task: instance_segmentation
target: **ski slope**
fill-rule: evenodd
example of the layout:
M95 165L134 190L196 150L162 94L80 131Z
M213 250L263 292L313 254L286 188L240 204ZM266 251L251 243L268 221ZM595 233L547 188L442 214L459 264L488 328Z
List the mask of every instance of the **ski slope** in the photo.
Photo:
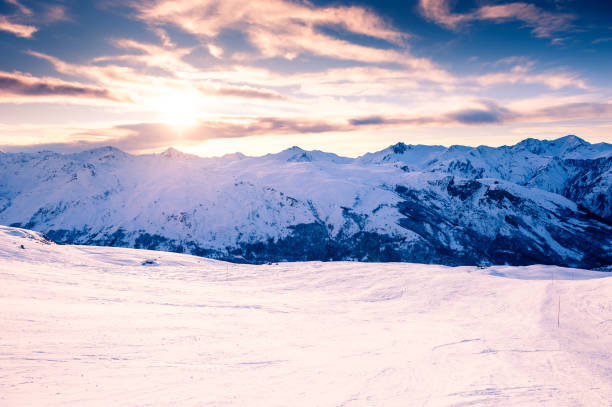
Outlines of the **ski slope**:
M45 243L37 233L0 226L0 406L362 406L612 406L612 274L547 266L475 268L393 263L317 262L262 265L236 265L187 255L131 249L87 246L62 246Z

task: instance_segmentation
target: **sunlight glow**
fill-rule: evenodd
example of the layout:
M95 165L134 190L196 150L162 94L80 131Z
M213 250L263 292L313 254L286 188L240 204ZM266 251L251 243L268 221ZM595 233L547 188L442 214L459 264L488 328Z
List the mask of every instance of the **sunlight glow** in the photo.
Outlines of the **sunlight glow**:
M192 93L186 92L176 92L164 96L155 101L154 108L159 114L163 122L173 126L186 127L196 125L200 114L200 105L201 99Z

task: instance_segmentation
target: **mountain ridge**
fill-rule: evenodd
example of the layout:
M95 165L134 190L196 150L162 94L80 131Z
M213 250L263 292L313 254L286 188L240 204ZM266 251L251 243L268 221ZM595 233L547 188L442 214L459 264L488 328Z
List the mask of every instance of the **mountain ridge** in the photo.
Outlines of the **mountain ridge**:
M0 223L37 230L62 243L96 244L176 251L241 262L316 260L410 261L453 265L487 263L524 265L538 263L597 268L612 263L612 192L612 144L592 144L571 136L551 141L525 140L512 146L495 147L435 146L413 146L402 143L354 159L316 150L308 151L296 147L257 158L236 154L207 159L170 149L160 154L132 155L109 146L73 154L41 153L6 153L0 156Z

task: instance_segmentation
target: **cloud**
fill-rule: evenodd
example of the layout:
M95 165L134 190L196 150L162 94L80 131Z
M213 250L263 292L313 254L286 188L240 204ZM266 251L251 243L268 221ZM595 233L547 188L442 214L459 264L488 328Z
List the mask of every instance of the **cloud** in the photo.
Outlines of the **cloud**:
M34 33L39 30L37 27L11 22L7 16L0 15L0 31L4 31L9 32L19 37L26 38L31 38Z
M444 112L433 115L397 116L369 116L354 118L349 121L350 124L357 126L404 126L408 125L413 126L436 125L436 126L459 125L483 125L500 124L517 118L518 114L491 101L485 100L472 101L471 106L444 113Z
M221 58L223 54L224 50L220 47L216 45L212 44L208 44L207 47L209 53L216 58Z
M460 24L473 18L466 14L455 14L451 13L449 0L420 0L419 4L419 8L421 12L426 18L452 29L456 28Z
M296 118L268 118L243 119L239 122L219 121L203 122L193 127L178 129L174 126L162 123L140 123L119 125L106 129L85 130L73 132L67 137L71 140L47 143L24 145L13 144L2 146L8 151L36 151L49 150L61 152L71 152L111 145L127 152L137 153L147 151L157 150L175 145L197 145L207 140L227 138L236 138L265 135L315 134L333 131L352 131L351 127L346 124Z
M36 78L25 74L17 73L0 72L0 97L17 96L29 99L40 97L59 97L82 98L103 99L117 101L121 101L122 99L114 95L108 90L91 86L82 85L77 83L72 83L50 78Z
M446 120L442 117L422 116L387 116L376 115L372 116L366 116L349 119L349 124L356 127L363 127L372 126L377 127L408 126L419 126L437 124L444 124Z
M601 103L593 102L560 104L532 110L512 110L490 101L478 101L479 107L470 107L434 116L368 116L350 119L349 124L356 126L370 126L381 127L410 125L414 126L427 125L443 126L456 125L498 125L521 122L551 122L577 119L612 118L612 103Z
M532 4L520 2L482 6L471 12L465 13L452 13L449 0L420 0L419 7L423 15L427 18L450 29L457 29L460 25L479 20L485 20L500 23L511 21L519 21L530 27L534 36L542 38L551 38L558 43L561 38L553 38L556 33L563 33L572 28L572 21L576 19L576 15L560 13L553 13L542 9Z
M146 104L152 100L170 96L175 98L197 90L203 95L270 101L287 101L289 98L274 91L251 86L234 86L230 84L225 76L214 78L220 71L215 71L211 76L199 71L192 66L180 60L181 55L185 55L189 50L179 48L174 51L168 50L152 45L129 40L114 40L113 43L120 44L122 48L128 48L145 52L141 55L125 55L95 58L93 62L118 61L140 62L144 66L163 68L173 67L168 77L163 77L141 73L132 68L113 65L101 66L89 65L78 65L67 63L49 55L33 51L27 51L29 55L49 61L57 71L68 75L85 77L95 81L104 86L119 88L125 91L131 90L132 98ZM248 73L228 72L227 76L238 82L247 81ZM260 81L265 83L270 81Z
M18 12L11 16L0 15L0 31L4 31L9 32L21 38L30 38L38 31L38 27L30 24L22 24L25 22L40 24L47 24L59 21L65 21L69 20L65 7L61 5L43 5L37 8L36 13L31 9L27 7L17 0L6 0L6 2L14 6Z
M16 0L4 0L8 3L12 5L17 8L20 13L26 15L31 15L33 14L31 9L23 5L20 1Z
M449 117L460 123L465 124L488 124L499 123L503 122L503 117L497 112L488 110L476 109L467 109L451 114Z
M226 30L233 30L243 33L250 44L257 48L258 54L250 56L269 58L277 57L293 59L300 54L316 55L345 60L351 60L372 63L395 63L419 69L432 69L436 67L429 59L412 57L404 45L409 35L396 29L388 22L370 10L354 6L349 7L341 6L317 7L308 2L298 2L278 0L150 0L131 3L137 11L139 18L151 25L173 24L187 32L196 35L208 48L215 57L219 58L226 53L215 43L218 36ZM342 39L325 32L321 27L335 27L348 32L374 38L388 42L391 46L383 48L363 45Z
M284 30L291 31L300 26L332 25L341 27L352 32L386 40L400 44L407 35L394 29L385 21L375 14L361 7L316 7L306 2L302 3L279 0L255 0L247 2L240 0L151 0L132 3L140 13L141 18L150 23L165 23L172 22L187 31L207 37L214 37L227 27L273 30Z
M230 139L259 136L277 136L312 135L330 133L346 133L366 129L370 127L383 128L413 126L442 126L459 124L470 125L497 124L511 115L508 111L489 102L479 102L484 105L488 103L489 109L467 109L437 116L370 116L338 119L334 120L312 119L301 117L235 117L201 122L196 126L182 128L162 123L144 123L120 124L110 128L73 131L67 136L70 141L64 141L32 145L17 145L3 146L8 151L34 151L47 150L70 152L110 145L132 153L139 153L158 150L175 145L198 145L208 140L219 139Z
M176 45L168 34L164 29L157 27L150 27L153 32L159 37L162 42L163 46L167 48L174 48L177 46Z
M466 79L482 86L507 85L520 83L532 85L543 85L549 88L556 90L568 87L573 87L586 90L590 88L587 84L578 74L574 73L558 71L547 71L539 73L532 72L533 63L529 62L521 65L515 65L509 72L497 72L468 77Z
M62 140L70 140L38 144L8 145L2 147L7 151L30 151L51 150L65 152L70 152L111 145L131 153L138 153L155 151L175 145L184 146L196 146L208 140L221 139L232 139L257 136L278 136L311 135L330 133L344 133L393 128L410 127L498 126L519 123L550 123L575 119L604 118L612 118L612 103L567 103L535 109L511 110L488 100L479 100L464 108L433 115L377 115L343 118L335 120L312 119L301 117L233 117L201 122L197 126L180 128L162 123L143 123L119 124L109 128L86 130L73 130Z
M366 132L381 128L495 126L522 121L554 120L552 111L541 111L541 107L553 105L548 101L526 108L511 104L540 92L543 86L556 91L548 95L561 105L563 95L583 95L591 100L599 97L580 76L563 70L541 71L532 60L522 57L507 58L496 64L478 63L492 73L455 75L426 58L414 58L406 46L407 37L368 9L351 7L319 7L307 2L271 0L238 1L153 0L135 3L136 11L128 17L142 19L155 36L150 43L134 38L110 38L110 42L118 52L98 56L83 63L66 62L52 55L31 51L27 54L49 61L62 76L74 82L28 77L12 82L4 100L69 99L88 104L93 100L130 99L130 104L107 104L90 116L110 129L68 133L54 138L68 137L80 146L112 144L129 151L144 151L173 145L200 144L207 140L253 136L294 136L316 134L325 139L329 133ZM239 32L250 45L240 59L231 45L220 39L228 36L226 30ZM498 85L513 86L504 96L505 107L480 99L491 95ZM492 22L518 12L499 9L480 13ZM305 67L296 68L300 53L321 56ZM84 117L73 118L64 119L74 127L88 127ZM462 21L469 22L475 12L456 14L456 28ZM272 60L261 61L269 57L297 58L290 64ZM566 111L588 115L588 108L566 107ZM363 35L384 41L366 41L380 46L362 45ZM180 128L157 122L195 125ZM343 36L346 31L358 34ZM588 89L594 93L579 92Z
M137 52L124 55L119 55L94 58L93 63L123 61L133 65L139 64L143 66L151 67L161 69L174 76L176 76L175 72L195 72L196 70L193 66L183 61L183 57L192 52L192 48L184 48L166 45L162 47L153 44L145 43L129 39L114 39L110 41L118 48Z
M528 119L530 118L540 121L546 121L593 118L612 118L612 103L586 102L581 103L573 103L563 104L545 107L536 110L530 113L527 113L523 116Z
M349 120L350 124L355 126L372 125L379 125L386 124L389 122L384 117L380 116L365 116L367 117L354 118Z
M215 89L199 88L205 93L214 95L250 99L275 100L288 100L288 98L278 93L246 87L223 87Z
M604 38L598 38L592 41L592 44L604 43L612 41L612 37L606 37Z
M62 21L69 21L71 20L69 16L65 7L61 5L45 5L43 13L42 11L41 20L47 24Z
M131 125L117 126L105 129L80 130L72 132L58 141L32 144L14 144L1 146L8 152L35 152L48 150L57 152L68 153L108 146L112 146L130 153L139 153L166 147L180 142L184 144L185 138L179 136L175 128L161 123L144 123ZM202 141L207 138L200 137ZM186 139L188 143L191 137Z
M374 111L385 111L389 116L408 109L422 118L404 125L428 125L437 122L429 116L441 116L440 110L445 104L448 110L461 110L463 101L477 97L489 87L500 85L543 85L555 90L570 87L587 90L587 85L578 75L567 72L534 72L534 63L524 58L507 59L504 64L516 64L512 70L459 77L426 62L415 68L391 66L351 66L340 68L330 68L323 64L315 72L303 73L281 72L259 67L246 61L235 63L228 61L215 61L213 65L195 66L187 56L199 46L175 47L166 30L154 25L152 29L160 39L160 44L152 44L125 38L113 38L110 43L127 52L123 55L101 56L84 65L68 63L52 56L29 50L30 55L50 61L58 72L94 83L101 88L128 95L134 102L133 108L147 114L146 120L169 120L168 108L176 110L183 104L189 107L193 121L213 119L236 112L257 117L269 117L289 115L320 118L347 117L350 113L358 118ZM454 120L458 124L463 117L459 115ZM474 117L466 117L465 121L475 121Z

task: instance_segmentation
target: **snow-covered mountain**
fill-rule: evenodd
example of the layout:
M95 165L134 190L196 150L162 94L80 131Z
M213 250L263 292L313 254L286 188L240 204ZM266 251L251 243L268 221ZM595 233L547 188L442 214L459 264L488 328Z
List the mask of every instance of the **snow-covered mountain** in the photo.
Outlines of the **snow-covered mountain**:
M470 179L487 178L495 178L560 194L587 208L599 216L612 220L612 145L607 143L591 144L575 136L571 135L551 141L545 140L527 139L515 145L496 148L484 146L477 147L455 146L448 148L440 146L413 146L400 143L378 152L364 155L357 160L366 164L396 164L406 171L442 172Z
M19 226L40 231L59 242L169 250L243 262L263 262L285 260L328 260L407 261L455 265L485 263L524 265L538 263L590 267L612 264L612 144L589 144L573 135L552 141L526 140L511 147L413 146L400 143L383 150L353 159L319 151L306 151L297 147L258 158L235 154L214 158L202 158L170 149L158 155L131 155L111 147L64 155L51 152L0 154L0 224Z

